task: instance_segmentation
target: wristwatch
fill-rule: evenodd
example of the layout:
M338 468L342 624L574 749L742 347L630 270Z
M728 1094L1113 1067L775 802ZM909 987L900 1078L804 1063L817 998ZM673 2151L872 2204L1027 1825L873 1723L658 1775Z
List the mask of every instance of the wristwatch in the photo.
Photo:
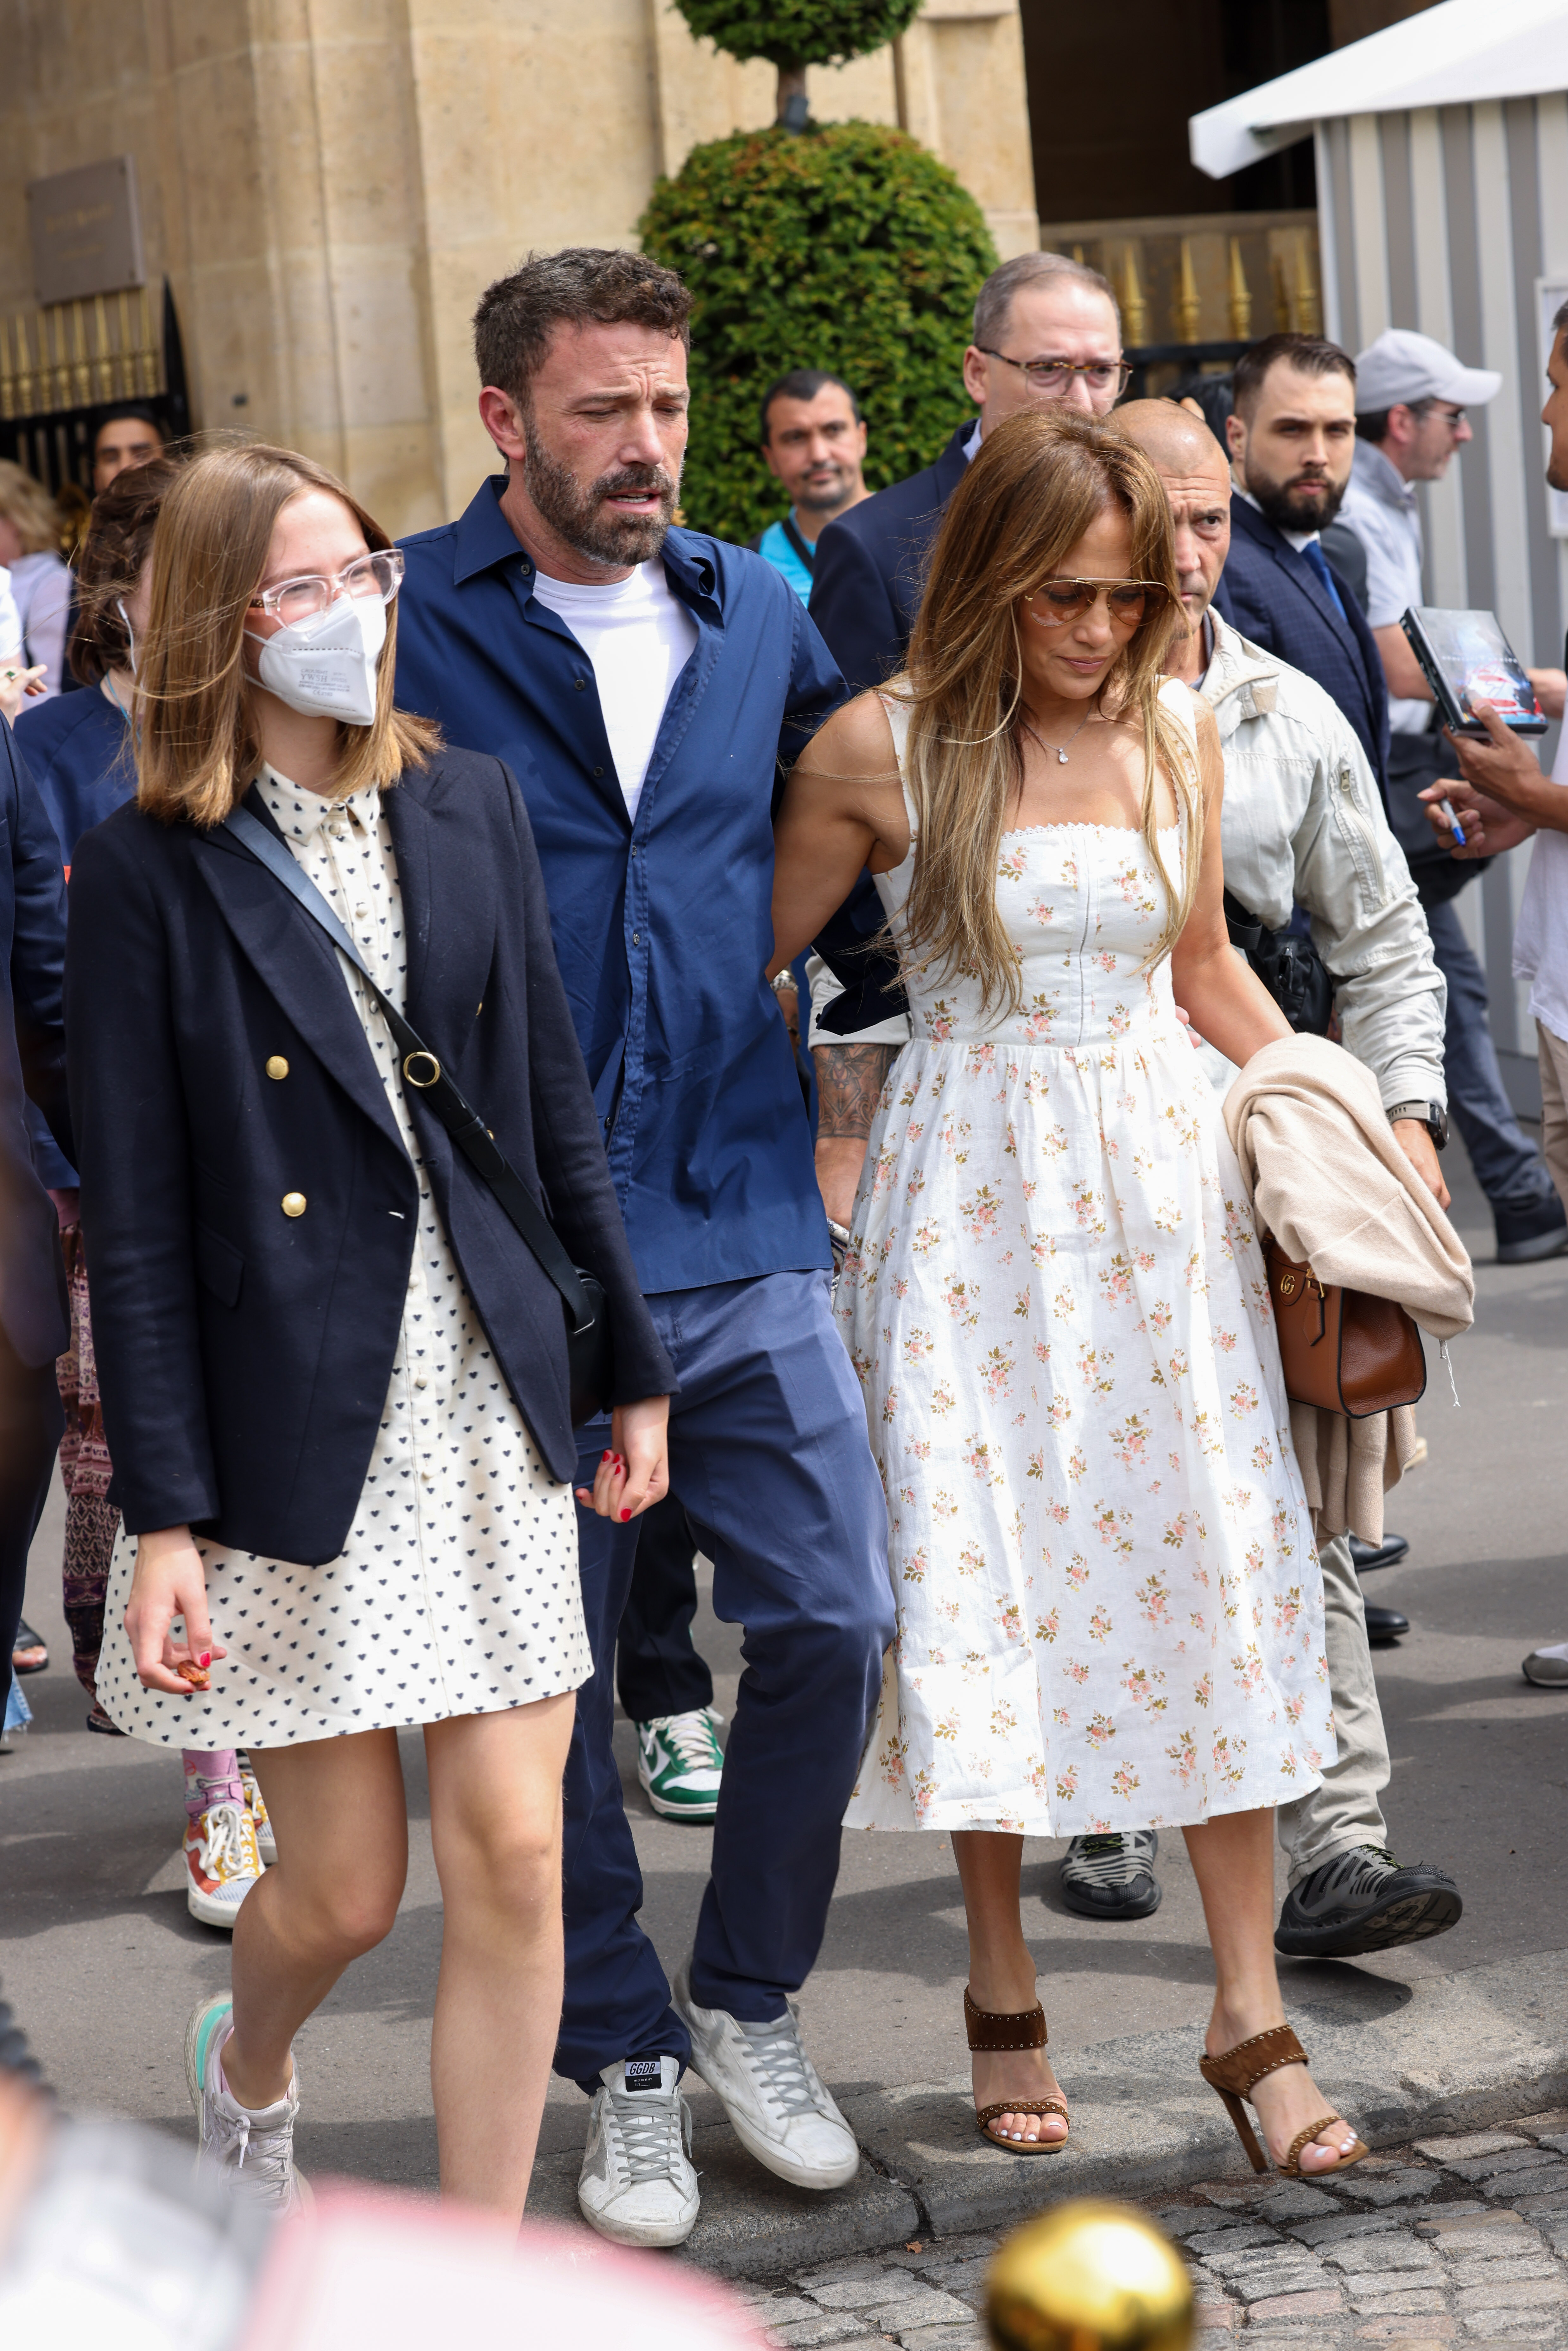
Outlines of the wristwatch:
M1405 1119L1414 1121L1426 1127L1437 1150L1440 1152L1446 1147L1449 1134L1448 1114L1444 1107L1429 1101L1421 1100L1397 1103L1388 1108L1385 1113L1392 1124Z

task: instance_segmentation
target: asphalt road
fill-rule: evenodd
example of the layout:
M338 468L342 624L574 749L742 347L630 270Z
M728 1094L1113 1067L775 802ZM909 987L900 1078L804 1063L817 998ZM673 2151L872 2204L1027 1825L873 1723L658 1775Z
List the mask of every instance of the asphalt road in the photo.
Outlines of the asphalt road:
M1356 1966L1287 1967L1287 1998L1362 2013L1423 1977L1563 1949L1568 1941L1562 1857L1568 1823L1568 1696L1531 1689L1519 1676L1519 1658L1540 1641L1568 1636L1562 1476L1568 1408L1568 1259L1515 1270L1490 1265L1490 1222L1456 1144L1448 1155L1460 1227L1480 1260L1477 1328L1451 1350L1461 1410L1434 1354L1421 1423L1431 1458L1390 1499L1389 1521L1412 1540L1409 1562L1368 1580L1371 1593L1411 1615L1412 1635L1377 1659L1396 1765L1388 1808L1396 1850L1452 1869L1467 1897L1464 1920L1440 1940ZM178 1758L86 1733L58 1603L58 1508L36 1544L26 1614L53 1646L52 1668L26 1683L36 1727L0 1760L0 1976L67 2104L132 2116L189 2136L180 2048L188 2007L226 1980L226 1938L187 1917L177 1850L183 1817ZM967 1953L958 1887L945 1838L862 1834L847 1841L826 1946L801 2001L805 2034L824 2075L840 2093L949 2079L965 2067L960 2007ZM301 2037L302 2167L434 2185L436 2161L427 2086L428 2026L442 1933L419 1740L402 1742L414 1834L408 1888L392 1936L352 1970ZM1161 1853L1164 1906L1149 1921L1113 1928L1072 1918L1055 1892L1060 1844L1032 1841L1025 1853L1026 1918L1059 2066L1070 2077L1073 2051L1130 2034L1202 2026L1211 1978L1195 1885L1178 1837ZM629 1729L621 1729L621 1756L647 1885L645 1923L672 1971L685 1954L707 1868L708 1833L654 1820L636 1787ZM705 1598L697 1630L727 1713L739 1667L737 1629L716 1623ZM542 2151L562 2156L580 2146L586 2104L570 2084L552 2086ZM699 2124L719 2111L699 2085L694 2095Z

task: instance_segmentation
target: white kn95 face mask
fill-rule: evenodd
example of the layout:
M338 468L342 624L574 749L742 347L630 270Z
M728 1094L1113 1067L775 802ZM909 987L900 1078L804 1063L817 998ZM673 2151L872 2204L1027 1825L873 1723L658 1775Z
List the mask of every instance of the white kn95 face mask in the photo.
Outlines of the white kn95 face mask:
M258 644L257 682L300 715L331 716L351 726L368 726L375 716L378 662L386 641L386 607L381 597L339 597L322 612L303 621L286 624L267 639L247 632Z

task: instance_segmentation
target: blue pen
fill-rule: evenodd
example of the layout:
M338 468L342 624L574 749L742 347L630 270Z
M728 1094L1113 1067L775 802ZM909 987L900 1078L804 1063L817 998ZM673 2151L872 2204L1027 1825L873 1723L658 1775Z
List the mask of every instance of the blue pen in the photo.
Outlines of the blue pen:
M1450 799L1446 796L1437 803L1440 810L1446 819L1458 845L1466 846L1466 837L1458 819Z

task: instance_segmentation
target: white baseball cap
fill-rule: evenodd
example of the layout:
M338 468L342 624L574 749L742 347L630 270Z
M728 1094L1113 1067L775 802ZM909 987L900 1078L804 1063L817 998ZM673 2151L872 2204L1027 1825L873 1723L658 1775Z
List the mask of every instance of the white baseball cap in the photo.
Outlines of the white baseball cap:
M1467 407L1489 403L1501 389L1502 376L1494 371L1467 368L1440 342L1413 330L1387 329L1356 358L1355 407L1358 414L1376 414L1400 403L1412 403L1430 398Z

